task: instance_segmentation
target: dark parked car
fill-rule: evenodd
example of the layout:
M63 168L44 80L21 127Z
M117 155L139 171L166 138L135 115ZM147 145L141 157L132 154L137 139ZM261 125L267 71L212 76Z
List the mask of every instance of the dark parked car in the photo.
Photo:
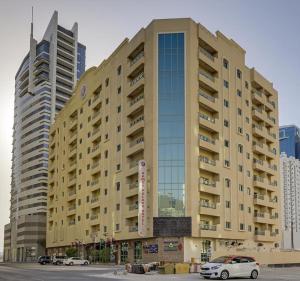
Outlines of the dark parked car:
M39 263L43 265L52 263L52 260L50 256L40 256L38 259L38 263Z

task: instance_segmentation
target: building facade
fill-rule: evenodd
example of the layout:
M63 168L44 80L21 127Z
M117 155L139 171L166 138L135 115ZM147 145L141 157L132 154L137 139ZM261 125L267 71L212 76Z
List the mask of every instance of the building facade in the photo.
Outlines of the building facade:
M24 59L15 77L15 97L13 137L12 166L10 222L5 228L4 261L30 261L45 253L47 201L48 171L48 146L50 125L54 120L56 113L60 111L72 95L74 86L81 75L85 70L85 47L78 42L78 27L76 22L69 31L58 24L58 13L54 12L43 38L39 43L33 38L33 24L31 25L30 50Z
M297 126L293 125L290 125L286 126L282 126L281 125L279 134L280 144L280 152L286 153L285 154L289 157L293 157L300 160L300 130Z
M76 246L81 254L88 256L91 250L108 244L118 262L138 260L149 261L157 260L190 261L192 257L205 260L214 255L237 251L244 253L277 251L280 241L280 217L278 114L278 95L272 84L253 68L249 69L245 64L245 51L236 43L219 32L212 34L204 27L190 19L169 19L165 20L155 20L147 27L140 30L131 40L125 39L109 58L96 67L90 68L81 78L70 101L60 113L50 131L47 243L48 254L63 254L67 248Z
M281 180L282 203L283 217L282 226L283 230L282 243L282 249L300 249L300 160L296 159L292 156L288 157L286 153L282 152L280 158Z

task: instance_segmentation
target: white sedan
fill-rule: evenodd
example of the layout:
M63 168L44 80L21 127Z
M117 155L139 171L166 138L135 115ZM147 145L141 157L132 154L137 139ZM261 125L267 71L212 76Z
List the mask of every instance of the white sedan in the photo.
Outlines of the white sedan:
M70 257L63 261L63 264L72 266L73 265L88 265L89 263L89 261L84 259L82 259L78 257Z
M241 256L222 256L211 261L201 266L201 270L200 275L207 279L213 279L218 278L222 280L225 280L232 277L236 278L237 277L247 277L253 279L257 279L260 270L259 265L253 257Z

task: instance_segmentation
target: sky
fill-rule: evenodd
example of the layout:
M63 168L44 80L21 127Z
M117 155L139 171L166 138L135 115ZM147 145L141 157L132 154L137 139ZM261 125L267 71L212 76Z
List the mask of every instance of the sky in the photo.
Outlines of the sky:
M59 14L59 24L70 29L75 21L79 24L79 41L87 46L87 57L86 64L87 68L95 65L99 65L101 61L110 55L113 51L126 37L130 38L142 28L146 26L155 18L168 18L189 17L202 24L213 33L219 30L228 37L233 39L247 51L246 58L246 63L249 67L253 66L274 84L279 93L279 113L280 125L295 124L300 126L300 51L300 0L205 0L150 0L50 0L0 0L0 156L0 251L3 247L3 227L9 220L12 136L14 101L14 78L19 66L29 49L29 43L31 12L31 7L34 6L34 37L39 41L42 37L53 12L57 10Z

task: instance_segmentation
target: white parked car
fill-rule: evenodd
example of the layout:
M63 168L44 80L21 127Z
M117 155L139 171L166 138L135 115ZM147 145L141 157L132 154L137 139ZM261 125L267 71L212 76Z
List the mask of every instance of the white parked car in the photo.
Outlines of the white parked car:
M253 279L257 279L258 275L260 271L259 267L259 263L257 263L253 257L241 256L222 256L202 265L200 275L207 279L217 279L225 280L232 277L236 278L237 277L247 277Z
M65 259L63 262L63 264L72 266L73 265L88 265L89 263L89 261L87 260L82 259L78 257L72 257Z

